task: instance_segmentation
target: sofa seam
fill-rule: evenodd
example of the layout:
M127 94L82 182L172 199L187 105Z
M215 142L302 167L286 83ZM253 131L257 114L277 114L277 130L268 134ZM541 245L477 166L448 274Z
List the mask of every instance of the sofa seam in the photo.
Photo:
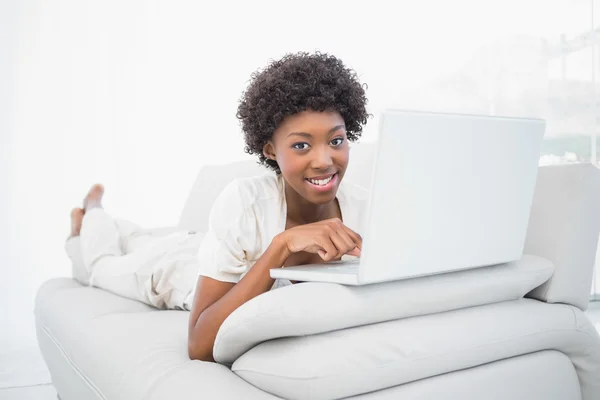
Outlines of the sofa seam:
M61 353L68 363L79 376L87 383L89 387L93 389L96 394L102 399L106 399L106 398L96 385L92 382L88 376L82 372L80 368L76 365L52 332L48 328L43 322L40 318L36 318L38 322L47 334L48 336L57 347Z
M594 337L588 332L582 329L581 329L584 325L580 324L580 319L577 315L575 309L579 310L577 307L569 304L568 306L572 312L574 316L575 320L575 330L580 333L583 334L592 340L595 340L595 337Z

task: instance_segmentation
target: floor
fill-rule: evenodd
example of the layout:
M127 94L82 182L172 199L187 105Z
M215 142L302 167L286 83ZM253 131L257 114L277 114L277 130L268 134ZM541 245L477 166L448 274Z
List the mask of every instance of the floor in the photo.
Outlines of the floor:
M51 384L43 384L45 385L30 386L19 388L0 389L0 400L57 400L57 395L55 389Z
M25 379L21 378L21 382L25 382L33 380L37 380L43 383L37 384L19 385L21 387L0 388L0 400L57 400L57 394L53 386L49 383L49 376L46 371L39 371L40 362L44 364L38 349L33 352L19 355L21 358L25 357L29 366L33 365L37 367L29 370L35 370L35 375L26 376ZM586 313L588 317L595 325L600 333L600 302L593 302ZM0 365L0 380L2 377L2 365Z
M51 378L41 354L37 347L9 351L0 355L0 400L57 400L57 393L51 383Z

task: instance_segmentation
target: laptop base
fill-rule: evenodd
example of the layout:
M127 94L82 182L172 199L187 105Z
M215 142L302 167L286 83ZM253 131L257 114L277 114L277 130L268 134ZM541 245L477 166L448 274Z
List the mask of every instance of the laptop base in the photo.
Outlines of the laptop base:
M271 269L270 274L271 278L278 279L287 279L295 281L310 282L321 282L336 283L355 286L360 284L358 278L358 272L359 260L354 261L337 261L321 264L314 264L290 267Z

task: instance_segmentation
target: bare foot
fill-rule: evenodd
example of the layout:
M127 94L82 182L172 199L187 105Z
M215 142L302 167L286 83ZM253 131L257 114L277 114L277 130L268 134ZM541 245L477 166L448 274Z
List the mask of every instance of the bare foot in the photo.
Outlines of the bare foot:
M84 214L84 210L81 208L74 208L71 212L71 236L79 236L81 230L82 222Z
M102 208L101 201L104 193L104 189L103 185L99 184L94 184L89 191L87 195L84 200L83 206L85 211L94 208Z

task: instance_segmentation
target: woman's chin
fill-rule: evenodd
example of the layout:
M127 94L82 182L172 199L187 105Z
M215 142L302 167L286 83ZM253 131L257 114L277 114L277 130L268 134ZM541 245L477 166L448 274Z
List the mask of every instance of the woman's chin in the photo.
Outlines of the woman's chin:
M326 192L317 192L309 190L304 191L304 198L311 203L318 205L323 205L327 204L331 202L336 198L337 192L337 186L331 190Z

